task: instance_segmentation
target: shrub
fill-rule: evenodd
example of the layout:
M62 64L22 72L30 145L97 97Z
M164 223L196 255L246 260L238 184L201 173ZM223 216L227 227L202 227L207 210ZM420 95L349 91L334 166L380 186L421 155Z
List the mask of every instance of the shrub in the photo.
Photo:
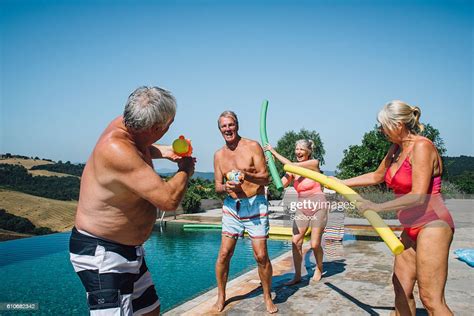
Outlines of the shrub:
M11 214L4 209L0 209L0 228L3 229L20 233L40 235L55 233L50 228L44 227L37 228L29 219Z
M188 190L186 193L182 203L182 208L183 206L184 213L188 214L192 213L196 213L200 211L201 201L201 197L196 193L192 191L194 190Z
M271 200L277 200L282 199L283 195L283 192L278 191L276 187L272 181L268 186L268 199Z
M35 228L33 231L34 234L37 235L44 235L54 233L54 231L49 228L45 227L38 227L40 228Z
M443 181L442 183L441 192L444 198L459 198L464 192L460 189L458 185L452 182L448 181Z
M362 198L369 200L375 203L381 203L389 201L395 199L395 196L393 192L385 190L377 186L371 186L373 187L356 188L355 190L360 194ZM397 211L388 211L386 212L378 213L382 219L397 219ZM347 208L345 211L346 216L356 218L362 218L363 216L359 214L358 209L353 209Z

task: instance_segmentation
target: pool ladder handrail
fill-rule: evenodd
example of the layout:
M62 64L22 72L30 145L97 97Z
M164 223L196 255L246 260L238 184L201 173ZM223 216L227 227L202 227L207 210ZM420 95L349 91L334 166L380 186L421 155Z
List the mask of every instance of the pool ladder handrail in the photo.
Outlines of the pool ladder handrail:
M164 211L162 212L158 207L157 209L158 215L162 214L161 215L159 222L159 226L161 227L167 224L166 223L164 220L165 213Z

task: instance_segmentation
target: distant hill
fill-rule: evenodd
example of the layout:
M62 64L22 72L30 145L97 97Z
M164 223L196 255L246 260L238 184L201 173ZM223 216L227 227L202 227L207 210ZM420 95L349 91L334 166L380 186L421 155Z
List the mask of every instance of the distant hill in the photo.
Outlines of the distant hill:
M447 173L445 176L449 179L449 178L458 176L462 174L463 172L468 171L474 171L474 157L461 155L460 157L443 157L444 166Z
M85 164L73 164L69 161L65 162L59 161L59 162L51 164L49 164L35 165L30 168L30 170L35 170L36 171L43 170L55 173L56 175L57 173L71 175L79 177L81 176L85 166Z
M474 157L461 155L460 157L443 157L444 165L444 173L443 178L454 184L463 192L467 194L474 194Z
M193 174L192 178L194 179L199 178L206 180L214 181L214 173L212 172L199 172L197 171ZM171 172L164 172L160 170L160 171L157 172L163 177L169 177L174 175L175 173L175 171Z
M63 177L72 176L69 174L59 172L49 171L47 166L53 166L56 164L52 160L46 159L41 159L29 158L24 156L16 155L9 158L5 158L5 155L0 155L0 164L8 164L22 166L27 169L28 173L34 176L50 176Z
M47 227L55 231L66 231L72 229L74 222L75 213L77 205L77 201L62 201L45 198L19 192L2 189L0 189L0 206L9 213L18 216L27 218L37 227Z
M336 172L335 174L335 171L326 170L322 170L322 173L327 176L335 176Z
M23 192L29 194L60 200L78 200L80 181L78 177L72 176L63 177L49 176L33 176L29 174L27 169L21 165L0 163L0 187L7 189Z

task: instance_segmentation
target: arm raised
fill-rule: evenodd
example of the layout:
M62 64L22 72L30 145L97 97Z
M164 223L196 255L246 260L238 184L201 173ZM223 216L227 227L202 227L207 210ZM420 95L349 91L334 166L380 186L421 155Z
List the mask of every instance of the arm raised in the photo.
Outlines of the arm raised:
M388 152L377 168L374 172L367 173L359 176L348 179L342 180L342 183L350 187L369 186L379 184L384 182L386 170L389 168L391 163L393 154L395 153L398 147L397 145L392 145Z
M134 148L125 143L118 141L111 145L107 151L105 151L104 166L112 180L119 182L137 195L151 203L161 210L175 210L178 206L184 195L187 187L187 182L194 168L194 162L191 160L186 162L182 162L179 171L168 181L163 181L151 166L146 163L138 151Z

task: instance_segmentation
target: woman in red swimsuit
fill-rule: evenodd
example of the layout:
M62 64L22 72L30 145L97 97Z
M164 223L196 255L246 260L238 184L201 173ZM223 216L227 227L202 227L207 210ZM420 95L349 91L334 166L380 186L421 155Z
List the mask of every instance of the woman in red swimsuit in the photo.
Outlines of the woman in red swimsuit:
M393 190L397 198L389 202L377 204L364 199L358 208L362 212L368 209L378 212L398 210L398 217L404 228L401 239L406 248L403 253L395 257L394 272L392 280L394 286L396 315L415 315L416 308L413 293L415 282L418 284L421 301L430 314L439 315L453 315L445 301L444 292L447 277L448 255L454 232L454 222L440 195L441 183L442 163L436 148L430 140L417 134L424 127L418 122L422 111L417 107L413 107L401 101L392 101L383 107L377 116L384 133L393 144L377 169L373 172L341 181L347 185L353 187L374 185L384 182Z
M324 194L319 183L307 178L296 175L287 172L281 180L285 188L292 183L297 193L298 202L300 202L302 207L296 207L296 211L294 215L292 245L293 259L295 270L295 274L292 280L286 283L286 285L292 285L301 282L301 268L303 255L302 251L302 247L307 230L311 227L311 239L310 244L314 254L317 266L313 276L313 281L318 281L321 279L323 270L323 250L321 246L322 235L327 222L327 211ZM297 141L295 147L295 154L297 161L294 163L281 155L269 145L263 148L270 151L274 157L284 164L291 164L310 169L319 172L319 161L316 159L310 159L313 149L314 144L312 140L307 140L303 139ZM306 207L302 204L306 201Z

